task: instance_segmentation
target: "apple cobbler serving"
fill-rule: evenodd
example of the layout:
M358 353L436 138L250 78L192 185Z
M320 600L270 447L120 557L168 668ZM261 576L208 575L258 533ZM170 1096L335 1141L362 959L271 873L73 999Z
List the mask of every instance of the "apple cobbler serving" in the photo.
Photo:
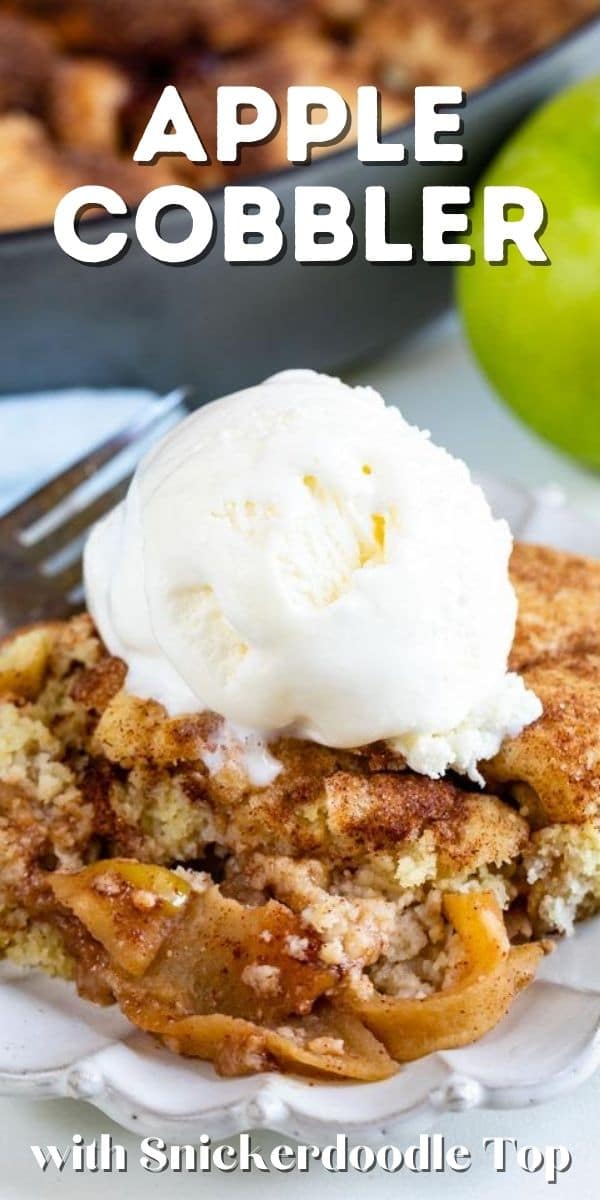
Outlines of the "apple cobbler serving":
M456 779L432 780L412 772L382 744L341 752L290 738L271 747L283 767L274 782L255 787L233 755L211 770L205 765L220 743L218 718L204 714L169 718L161 705L126 694L124 663L106 653L88 616L23 631L6 642L0 655L0 938L6 958L75 979L81 994L102 1004L116 1000L133 1023L158 1035L175 1051L212 1060L226 1074L280 1067L359 1079L384 1078L400 1062L476 1039L499 1020L520 988L532 980L546 934L565 931L600 907L600 773L597 760L600 715L600 564L523 544L514 550L512 572L522 603L514 654L545 703L544 715L485 764L486 789L465 788ZM556 626L556 596L564 609L563 635Z
M558 39L599 12L599 0L452 0L230 0L173 0L167 5L151 0L0 0L0 229L9 230L51 223L58 200L72 188L93 182L115 188L128 204L137 202L150 188L174 181L203 187L220 186L233 176L277 170L286 164L285 129L273 140L244 149L239 167L228 167L216 162L198 169L181 157L164 157L150 169L134 164L131 157L164 85L175 83L214 157L216 87L255 84L272 94L282 109L288 86L322 85L338 90L352 108L358 85L376 85L382 97L382 119L389 128L410 119L415 85L451 84L474 90Z
M276 1069L354 1080L381 1080L410 1059L472 1042L496 1025L534 974L550 938L600 909L600 562L522 544L512 550L505 523L495 521L465 467L409 426L374 393L301 371L205 407L169 434L139 467L125 503L92 532L86 559L87 614L18 631L0 647L0 946L6 959L73 980L82 996L102 1004L117 1003L130 1021L177 1053L212 1061L224 1075Z

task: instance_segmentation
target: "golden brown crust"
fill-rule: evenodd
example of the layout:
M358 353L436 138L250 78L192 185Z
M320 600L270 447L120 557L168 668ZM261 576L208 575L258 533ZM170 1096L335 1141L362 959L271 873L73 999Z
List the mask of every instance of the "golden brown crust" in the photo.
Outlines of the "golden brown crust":
M2 198L0 209L0 230L10 231L22 227L38 227L52 222L57 204L70 189L92 182L116 188L127 203L135 204L144 190L172 180L172 174L163 167L144 167L107 151L83 150L55 144L42 121L23 112L12 111L0 116L0 191Z
M379 35L385 48L395 43L397 56L427 73L416 82L455 81L458 76L436 80L440 61L450 56L451 74L456 64L451 55L461 54L460 61L471 67L476 82L502 70L559 37L566 30L597 11L593 0L539 0L529 5L506 4L498 0L465 0L450 6L442 0L354 0L246 0L237 4L230 0L174 0L166 6L157 0L149 0L140 8L139 0L14 0L6 6L45 22L62 45L74 50L101 51L111 54L163 56L181 49L195 36L215 50L228 53L265 40L299 13L314 13L331 33L350 28L361 41L369 32L369 19L379 18ZM478 58L484 60L477 74Z
M271 787L248 794L230 816L224 837L236 853L262 848L271 853L292 855L303 854L356 864L374 851L391 850L400 854L404 845L416 843L427 831L443 872L472 871L486 863L501 863L511 860L526 840L526 826L515 812L491 796L483 797L465 792L457 786L409 774L363 774L352 764L353 769L333 770L324 779L286 772ZM312 756L307 746L308 763Z
M599 10L599 0L536 0L535 4L486 0L253 0L106 0L0 0L0 111L12 119L29 113L41 122L42 131L8 147L6 133L0 140L0 156L10 150L12 168L0 177L3 199L2 230L37 225L51 221L58 194L80 183L100 182L118 190L133 204L150 188L178 179L207 189L248 173L281 169L286 164L285 99L288 86L319 83L338 89L353 110L359 85L374 84L382 94L382 122L387 127L410 119L415 85L452 83L472 90L550 43ZM147 173L130 160L156 101L166 84L176 82L214 157L215 93L218 85L251 83L268 89L282 106L282 125L276 137L263 145L244 148L239 165L225 166L214 162L198 169L181 156L164 158ZM40 169L32 169L32 155L40 157Z
M122 113L131 96L131 82L123 69L107 60L87 58L83 60L61 59L53 74L48 97L48 122L53 133L62 145L91 153L98 150L115 156L123 152Z
M307 742L288 740L272 744L271 751L284 768L268 786L253 787L240 765L230 758L215 775L209 775L202 758L218 746L221 723L212 713L169 720L160 705L118 692L104 710L92 740L95 752L122 770L140 769L140 760L145 763L146 790L150 793L161 773L169 770L196 807L203 803L211 813L210 829L229 850L242 854L258 849L285 855L309 855L356 863L373 851L415 843L428 830L445 871L474 869L485 863L501 863L512 859L526 838L526 826L513 810L491 796L481 797L447 781L436 781L405 771L391 755L387 770L380 769L382 755L336 751ZM140 854L140 838L125 821L120 782L112 788L109 774L104 784L117 821L114 832L118 852ZM77 695L88 694L88 702L98 706L98 697L90 697L90 671L77 683ZM200 857L204 848L198 844L196 857Z
M19 19L14 15L0 11L0 112L13 111L22 111L41 115L45 110L47 91L50 86L56 62L56 56L50 39L34 26Z
M60 45L71 50L92 51L128 55L132 53L147 54L158 57L164 52L183 45L197 24L198 0L173 0L167 5L158 0L147 0L141 5L138 0L15 0L6 7L29 13L37 22L45 25Z
M460 4L441 0L384 0L379 4L368 5L363 28L364 43L371 45L377 56L385 82L407 90L421 84L459 84L466 90L474 89L556 40L567 30L598 11L596 0L579 0L568 6L561 0L539 0L526 4L508 3L503 0L461 0Z
M525 681L539 697L544 707L542 717L517 737L506 741L497 756L482 769L490 786L509 785L521 804L524 815L537 826L557 822L580 822L600 812L600 655L581 654L539 662L524 672Z
M418 840L426 832L430 832L440 863L440 870L450 873L463 870L472 871L485 864L501 864L514 858L527 835L526 826L514 812L495 798L466 792L454 785L409 774L386 775L380 774L361 778L351 774L338 772L326 784L326 792L331 855L356 859L372 850L385 849Z
M517 543L514 548L510 566L511 576L519 601L519 613L516 633L510 660L511 669L519 671L543 658L561 656L582 651L600 651L600 561L540 546Z

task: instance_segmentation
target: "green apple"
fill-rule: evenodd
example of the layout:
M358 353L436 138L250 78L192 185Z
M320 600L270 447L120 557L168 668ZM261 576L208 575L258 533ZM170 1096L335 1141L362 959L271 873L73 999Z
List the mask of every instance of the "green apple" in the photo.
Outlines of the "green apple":
M527 424L559 447L586 462L600 468L600 76L571 87L535 113L505 145L484 176L474 198L471 241L476 261L457 269L457 297L468 335L479 361L500 395ZM515 245L509 245L506 264L489 265L482 257L482 188L487 185L523 185L536 190L547 208L547 225L538 238L551 261L549 265L532 265L524 260Z

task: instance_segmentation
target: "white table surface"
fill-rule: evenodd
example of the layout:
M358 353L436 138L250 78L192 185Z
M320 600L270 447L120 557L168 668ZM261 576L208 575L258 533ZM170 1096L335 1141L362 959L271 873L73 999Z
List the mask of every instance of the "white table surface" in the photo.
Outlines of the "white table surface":
M162 1199L195 1197L200 1193L224 1199L278 1196L283 1186L291 1199L303 1200L316 1188L322 1197L362 1196L383 1200L393 1196L465 1198L536 1197L548 1194L548 1186L540 1175L525 1175L515 1169L496 1175L480 1150L483 1136L517 1137L519 1144L563 1143L571 1149L574 1164L551 1191L565 1197L586 1200L596 1194L600 1153L597 1147L597 1121L600 1081L591 1080L574 1094L529 1111L492 1113L474 1112L440 1119L437 1129L451 1143L465 1143L473 1149L474 1165L466 1175L387 1175L377 1169L368 1175L331 1175L317 1167L307 1176L251 1175L150 1175L137 1166L138 1142L85 1104L68 1101L30 1102L13 1099L0 1099L0 1200L38 1200L43 1196L70 1198L105 1196L110 1187L129 1200L160 1195ZM574 464L530 434L496 400L467 353L454 318L446 318L407 345L352 373L352 381L375 385L390 402L398 403L408 420L430 429L434 439L465 459L473 469L531 487L558 483L573 506L600 518L600 477ZM102 404L84 404L78 396L51 402L35 399L24 402L9 400L0 404L0 441L4 466L0 487L0 508L14 500L33 480L53 470L118 424L148 398L141 394L103 398ZM68 1145L75 1132L90 1138L109 1131L130 1150L128 1175L40 1174L29 1149L32 1143ZM265 1148L281 1139L262 1133L258 1138Z

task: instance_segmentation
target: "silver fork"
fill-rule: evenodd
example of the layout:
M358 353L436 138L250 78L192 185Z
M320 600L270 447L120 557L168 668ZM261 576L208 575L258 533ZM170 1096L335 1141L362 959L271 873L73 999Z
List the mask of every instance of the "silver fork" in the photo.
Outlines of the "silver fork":
M82 552L86 534L94 523L122 499L127 489L131 475L127 474L89 499L89 486L95 475L105 470L122 454L149 438L170 416L185 415L193 408L189 389L177 389L150 406L141 414L15 506L0 519L0 638L19 626L44 619L67 616L82 605Z

